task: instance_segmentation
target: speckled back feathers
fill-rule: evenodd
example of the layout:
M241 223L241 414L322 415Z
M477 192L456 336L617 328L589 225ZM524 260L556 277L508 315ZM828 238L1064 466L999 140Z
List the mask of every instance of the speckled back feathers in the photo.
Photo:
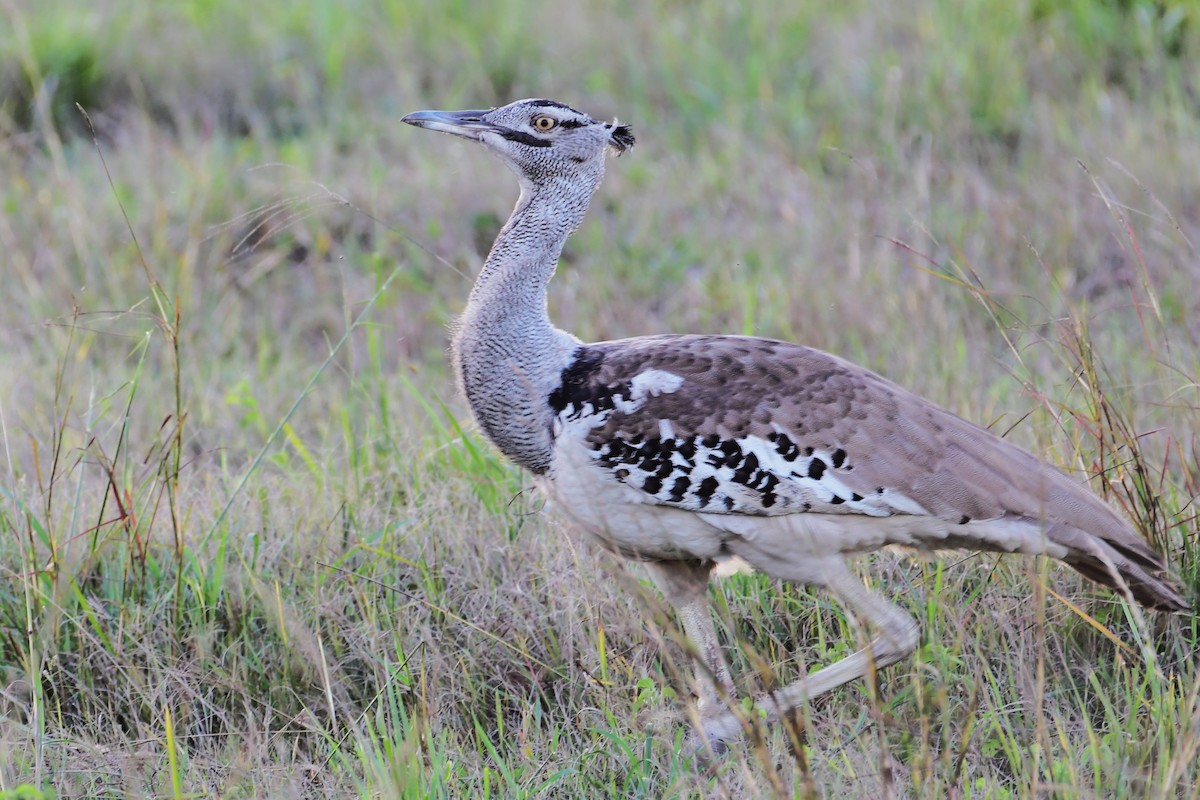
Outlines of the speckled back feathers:
M940 540L988 548L988 542L967 531L969 523L1005 519L1044 525L1045 533L1065 540L1094 535L1120 556L1152 572L1163 568L1161 560L1107 505L1080 484L995 435L948 412L869 371L820 351L781 341L737 336L653 336L581 346L549 403L557 418L559 435L580 437L591 451L597 480L619 481L644 493L646 501L706 513L770 516L795 513L926 516L964 528L961 534L938 532ZM673 385L656 392L634 391L638 375L673 375Z

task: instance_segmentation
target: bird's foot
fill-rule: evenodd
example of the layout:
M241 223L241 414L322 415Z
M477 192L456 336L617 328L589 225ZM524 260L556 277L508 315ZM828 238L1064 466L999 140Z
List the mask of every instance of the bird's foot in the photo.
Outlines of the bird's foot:
M721 754L728 750L728 744L741 736L743 732L743 724L741 718L735 713L728 709L703 719L702 726L704 737L715 749L719 747Z
M741 736L742 730L741 722L737 716L726 710L701 717L699 728L694 730L684 738L683 752L690 754L696 759L697 763L712 767L729 751L731 743Z
M693 731L684 738L683 752L692 754L700 758L722 757L729 751L729 743L723 739L710 737L706 732Z

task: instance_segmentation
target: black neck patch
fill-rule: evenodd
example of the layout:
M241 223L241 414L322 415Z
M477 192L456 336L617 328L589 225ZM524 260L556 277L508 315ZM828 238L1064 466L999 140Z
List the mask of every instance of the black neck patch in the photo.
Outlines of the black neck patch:
M598 387L591 385L604 360L604 353L598 349L582 346L576 352L574 361L561 371L561 385L548 396L549 406L559 414L569 407L579 410L584 403L595 401Z

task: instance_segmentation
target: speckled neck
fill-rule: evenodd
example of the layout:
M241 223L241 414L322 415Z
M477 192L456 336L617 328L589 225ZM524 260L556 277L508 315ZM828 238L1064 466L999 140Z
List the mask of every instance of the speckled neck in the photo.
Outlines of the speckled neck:
M553 326L548 316L546 292L567 237L579 226L603 174L603 158L595 160L595 167L569 181L553 176L536 181L521 175L521 194L512 215L498 236L476 282L453 339L452 354L460 386L485 434L510 460L539 474L550 464L552 444L551 427L553 413L546 399L560 383L562 371L570 362L580 342L575 337Z

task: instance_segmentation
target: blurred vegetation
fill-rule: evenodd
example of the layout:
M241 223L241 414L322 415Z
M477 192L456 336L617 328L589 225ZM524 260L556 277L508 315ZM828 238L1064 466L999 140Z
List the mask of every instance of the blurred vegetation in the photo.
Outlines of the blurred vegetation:
M618 91L622 106L681 114L691 128L752 108L764 124L755 127L787 136L810 131L792 129L798 116L850 111L848 89L869 116L880 110L890 83L870 71L888 58L903 64L920 55L907 108L913 125L929 125L931 114L959 119L983 136L1005 141L1019 135L1030 99L1119 91L1133 97L1194 96L1199 8L1187 0L934 1L912 7L911 13L881 15L889 23L859 65L867 75L831 74L812 29L872 17L872 4L859 0L816 9L779 9L765 2L739 9L706 2L689 8L662 2L646 10L634 3L608 15L603 6L580 1L548 15L527 0L488 4L459 0L389 0L374 3L325 0L263 8L229 0L198 0L141 6L110 1L91 6L9 7L10 30L0 35L3 106L10 130L31 130L41 103L55 125L80 132L75 105L116 115L126 106L152 112L166 125L216 124L229 134L289 135L314 124L328 125L329 112L359 111L395 84L450 101L469 95L503 98L549 74L556 82L595 94ZM589 14L609 22L625 17L633 22L617 36L577 37Z
M588 220L568 245L550 300L556 320L587 339L676 331L742 332L790 338L850 357L1071 469L1124 510L1196 593L1196 533L1200 239L1200 12L1194 3L1141 0L1002 0L805 3L400 0L0 2L0 774L0 795L228 797L1193 796L1200 781L1196 618L1145 618L1063 569L1016 558L976 557L913 564L884 555L862 560L865 575L922 620L924 642L914 661L813 705L798 749L781 730L737 749L711 773L677 750L688 707L687 661L672 622L639 577L575 546L471 427L444 365L445 331L516 191L506 170L466 145L397 126L414 108L483 106L542 95L633 123L640 145L611 167ZM848 653L856 628L829 599L758 576L734 576L712 590L746 694Z

